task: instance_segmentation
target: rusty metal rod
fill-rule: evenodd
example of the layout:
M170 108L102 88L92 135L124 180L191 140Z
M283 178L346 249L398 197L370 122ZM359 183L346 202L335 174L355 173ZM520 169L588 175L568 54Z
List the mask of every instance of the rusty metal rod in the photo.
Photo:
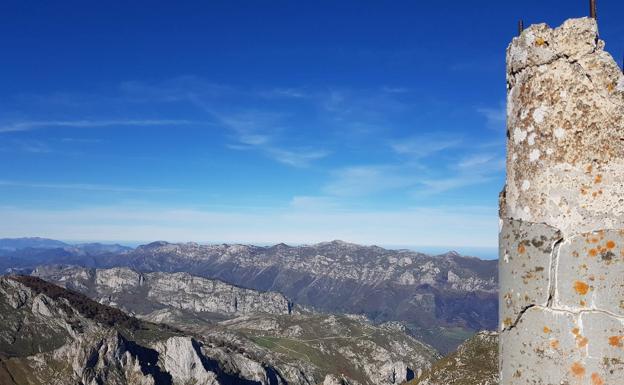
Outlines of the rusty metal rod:
M597 19L597 13L596 0L590 0L590 17L594 19Z

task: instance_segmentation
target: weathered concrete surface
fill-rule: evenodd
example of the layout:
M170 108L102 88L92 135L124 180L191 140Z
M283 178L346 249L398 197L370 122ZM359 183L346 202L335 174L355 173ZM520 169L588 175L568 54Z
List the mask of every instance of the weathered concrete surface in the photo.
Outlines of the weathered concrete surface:
M605 230L592 233L581 234L566 240L560 247L556 279L557 283L553 307L573 311L580 309L597 309L605 311L617 316L624 316L624 230Z
M507 51L507 182L500 201L501 230L500 235L500 357L501 385L578 384L602 385L624 384L624 78L618 65L604 49L604 43L599 39L595 19L583 18L569 20L554 30L543 24L533 25L512 41Z
M622 320L600 312L585 312L575 313L536 306L527 310L517 324L511 329L502 333L500 339L500 352L504 359L501 369L501 384L588 384L595 385L624 384L624 363L622 350L624 335Z
M530 27L510 44L507 54L508 79L507 124L508 131L507 184L501 207L504 217L545 224L558 228L567 235L607 228L624 228L624 149L624 80L617 63L603 49L604 43L597 39L597 26L593 19L574 19L553 30L542 24Z
M500 320L502 329L512 326L525 308L536 304L546 306L550 296L550 287L551 257L555 243L561 239L560 231L550 226L541 224L531 224L516 220L505 219L499 239L500 254L503 261L500 265L499 276L500 282L508 283L499 298Z

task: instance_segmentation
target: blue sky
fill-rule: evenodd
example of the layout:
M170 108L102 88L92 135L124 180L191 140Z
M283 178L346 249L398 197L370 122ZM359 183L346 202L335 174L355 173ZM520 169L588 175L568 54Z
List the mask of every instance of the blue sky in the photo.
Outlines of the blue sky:
M421 248L491 248L497 244L497 196L504 182L504 50L516 31L518 19L557 25L567 18L586 15L586 1L459 2L369 1L236 1L203 2L3 1L0 5L0 48L3 53L0 85L0 236L44 236L69 240L245 242L260 243L308 243L336 239L372 244ZM624 49L623 3L599 1L600 30L609 50L619 59Z

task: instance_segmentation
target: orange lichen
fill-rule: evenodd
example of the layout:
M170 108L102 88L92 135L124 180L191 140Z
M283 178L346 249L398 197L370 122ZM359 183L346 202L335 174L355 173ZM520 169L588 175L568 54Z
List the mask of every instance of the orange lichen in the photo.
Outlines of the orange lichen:
M597 184L602 182L602 176L603 175L599 174L595 177L594 182L595 183Z
M589 286L587 283L580 281L575 281L574 286L575 291L580 295L586 295L589 290Z
M539 37L535 40L535 44L538 46L543 46L545 44L545 40L543 38Z
M591 379L592 385L604 385L604 381L600 376L599 374L594 372L593 374L592 372Z
M579 334L580 330L578 327L576 327L571 330L571 331L574 336L575 334L575 336Z
M607 340L609 340L609 344L614 347L621 347L623 346L622 341L623 337L621 336L612 336Z
M592 248L592 249L589 250L588 255L592 257L596 257L598 253L598 251L597 250Z
M513 323L511 319L511 318L507 317L509 318L506 318L503 322L504 326L507 327L511 326Z
M550 341L550 346L554 349L558 349L559 347L559 341L555 339L554 339Z
M526 249L524 245L523 244L519 244L518 247L518 253L522 254L525 253Z
M583 348L588 345L589 340L588 339L588 338L582 336L578 336L577 339L577 344L578 348Z
M614 241L610 240L608 242L607 240L606 247L608 249L612 249L616 247L616 243Z
M585 374L585 369L583 365L578 362L575 362L570 368L572 373L577 377L583 377Z
M544 326L543 331L545 333L550 333L551 331L551 329L546 326Z

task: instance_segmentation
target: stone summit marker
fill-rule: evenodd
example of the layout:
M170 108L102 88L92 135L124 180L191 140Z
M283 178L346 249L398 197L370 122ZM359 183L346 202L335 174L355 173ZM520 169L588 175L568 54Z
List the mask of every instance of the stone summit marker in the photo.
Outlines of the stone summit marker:
M555 384L624 385L624 75L599 38L595 18L569 19L560 27L553 29L544 24L533 25L514 38L507 50L507 181L500 200L500 349L499 356L501 385Z

